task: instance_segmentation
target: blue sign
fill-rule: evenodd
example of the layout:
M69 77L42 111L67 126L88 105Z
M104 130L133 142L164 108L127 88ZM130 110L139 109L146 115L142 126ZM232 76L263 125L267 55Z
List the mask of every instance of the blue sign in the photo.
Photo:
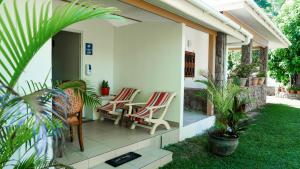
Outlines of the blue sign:
M85 54L88 55L93 55L93 44L91 43L86 43L85 46Z

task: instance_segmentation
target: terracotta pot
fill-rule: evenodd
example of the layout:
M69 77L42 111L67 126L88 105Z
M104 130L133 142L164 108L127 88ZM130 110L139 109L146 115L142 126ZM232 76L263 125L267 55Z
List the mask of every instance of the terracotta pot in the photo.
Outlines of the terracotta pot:
M240 78L240 86L242 87L246 86L246 85L248 78Z
M300 90L299 91L298 89L297 94L300 95Z
M252 77L252 84L253 86L257 86L259 78L254 77L253 79Z
M295 94L295 91L293 90L289 90L289 94Z
M239 142L238 138L232 138L220 137L213 134L209 134L209 148L211 151L213 153L217 155L224 156L228 156L234 153L237 147Z
M104 96L108 96L109 94L109 92L110 88L101 88L101 95Z
M265 77L260 77L258 80L258 85L264 85L265 79Z

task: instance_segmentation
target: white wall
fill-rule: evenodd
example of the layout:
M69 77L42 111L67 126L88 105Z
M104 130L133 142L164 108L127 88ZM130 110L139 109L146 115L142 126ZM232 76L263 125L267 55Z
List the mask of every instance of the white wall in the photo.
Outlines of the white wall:
M137 96L136 102L147 100L153 91L165 91L176 92L177 96L170 108L167 114L166 119L171 121L180 122L180 118L183 108L183 97L182 99L183 88L183 28L181 24L169 23L138 23L118 28L115 31L115 46L114 69L114 85L115 89L120 89L123 87L135 87L143 91Z
M185 27L184 31L185 35L185 49L186 51L195 52L195 77L193 78L185 78L184 82L184 86L187 88L204 88L202 87L204 86L199 83L195 82L195 80L197 80L201 79L200 72L200 71L204 71L207 72L208 70L208 46L209 46L208 42L209 38L208 34L194 29L186 26ZM190 41L190 45L188 45L188 41Z
M91 84L98 90L99 85L102 80L108 80L113 92L113 51L114 29L113 25L103 20L93 19L95 20L89 20L74 24L68 27L65 31L77 32L82 33L82 53L81 75L82 79L87 81ZM93 55L85 55L85 43L93 43ZM91 64L93 69L92 75L87 76L85 70L85 64ZM54 0L54 6L59 5L64 3L57 0Z

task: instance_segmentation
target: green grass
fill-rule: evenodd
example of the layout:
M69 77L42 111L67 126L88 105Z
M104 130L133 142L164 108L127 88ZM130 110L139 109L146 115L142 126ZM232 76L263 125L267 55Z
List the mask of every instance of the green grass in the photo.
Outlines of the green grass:
M239 146L234 154L228 157L222 157L214 155L208 152L207 143L207 135L192 138L174 145L170 145L166 149L173 152L173 161L162 169L198 169L202 168L209 169L276 169L300 169L300 109L292 108L285 105L269 104L260 110L260 114L256 116L256 120L240 138Z

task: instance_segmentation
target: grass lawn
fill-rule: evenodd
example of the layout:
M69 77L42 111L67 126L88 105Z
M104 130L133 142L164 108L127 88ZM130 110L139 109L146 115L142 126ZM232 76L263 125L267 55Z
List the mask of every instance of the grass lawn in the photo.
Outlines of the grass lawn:
M193 138L187 140L167 147L166 149L173 152L173 162L162 168L165 169L197 169L201 168L210 169L214 168L223 169L293 169L291 168L300 169L300 109L292 108L285 105L269 104L260 110L260 114L256 118L255 124L249 127L245 134L240 136L239 145L235 153L228 157L219 157L208 152L207 143L207 137L206 135Z

